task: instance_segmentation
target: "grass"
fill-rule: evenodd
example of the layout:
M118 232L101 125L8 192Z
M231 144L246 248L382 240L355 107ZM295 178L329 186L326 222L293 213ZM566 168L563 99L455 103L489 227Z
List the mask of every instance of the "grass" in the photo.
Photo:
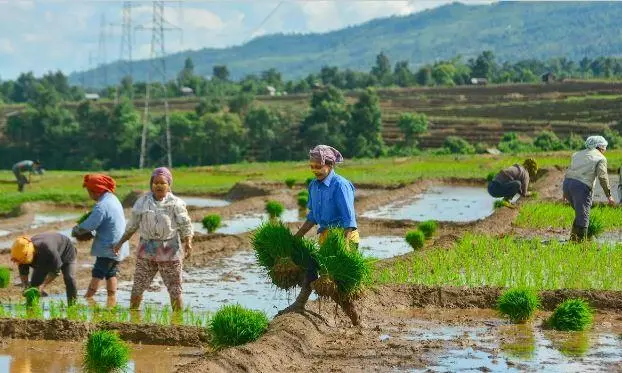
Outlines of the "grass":
M212 337L212 345L216 348L230 347L245 344L256 340L264 334L268 327L269 322L267 317L264 312L253 310L249 310L237 304L235 305L227 305L222 307L215 313L210 325L210 333Z
M280 217L283 213L284 211L284 207L280 202L271 200L266 202L265 209L271 219L275 219Z
M7 288L11 283L11 269L7 267L0 267L0 288Z
M286 186L291 189L295 185L296 181L296 179L294 178L286 178L285 181Z
M95 373L122 372L127 370L130 358L130 350L128 345L119 338L118 334L111 331L102 330L93 332L89 335L84 347L83 366L86 372Z
M574 211L570 205L558 203L537 201L539 202L530 202L523 205L515 223L517 227L528 228L567 228L571 227L574 219ZM622 228L622 209L616 207L604 206L596 206L591 209L591 219L597 221L598 229L607 230Z
M211 214L213 215L208 215L203 218L202 220L202 224L205 229L210 233L212 233L221 226L221 216L216 214Z
M438 223L435 221L429 220L431 221L426 221L419 224L418 227L419 230L424 233L426 239L429 239L434 235L438 228Z
M597 236L603 232L605 224L604 223L601 216L597 214L591 214L589 221L587 232L588 239Z
M508 236L500 238L468 233L451 248L416 252L410 260L396 263L375 273L374 281L381 284L386 283L400 284L405 283L414 283L431 286L439 285L476 287L485 286L512 287L526 287L538 290L555 289L587 289L622 290L622 246L602 245L592 242L579 244L573 243L562 243L555 241L545 244L536 239L530 240L523 240Z
M549 319L548 324L555 329L563 331L582 331L588 328L592 324L593 318L593 311L586 301L579 299L568 299L558 305Z
M499 312L508 317L513 323L523 323L531 318L540 304L538 296L534 290L523 288L513 288L503 293L499 298L497 303Z
M415 250L418 250L423 248L425 243L425 234L420 230L411 230L405 235L405 239L410 246Z

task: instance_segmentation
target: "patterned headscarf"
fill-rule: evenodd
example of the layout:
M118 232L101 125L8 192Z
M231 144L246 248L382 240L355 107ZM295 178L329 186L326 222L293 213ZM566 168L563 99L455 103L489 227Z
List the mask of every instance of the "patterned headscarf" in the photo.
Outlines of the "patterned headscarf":
M592 149L600 148L604 149L608 146L608 142L606 140L603 136L591 136L586 139L585 145L587 149Z
M318 145L310 151L309 154L310 159L318 162L323 165L327 163L334 165L334 164L343 162L343 157L339 151L334 148L330 146L324 145Z
M157 177L160 176L164 176L164 177L169 185L170 186L172 185L173 179L171 171L168 168L164 167L160 167L155 169L152 173L150 181L150 184L153 184L153 180Z
M83 187L85 187L89 190L95 193L99 193L108 192L114 193L116 187L116 183L114 179L109 176L102 174L88 174L84 176L83 183Z

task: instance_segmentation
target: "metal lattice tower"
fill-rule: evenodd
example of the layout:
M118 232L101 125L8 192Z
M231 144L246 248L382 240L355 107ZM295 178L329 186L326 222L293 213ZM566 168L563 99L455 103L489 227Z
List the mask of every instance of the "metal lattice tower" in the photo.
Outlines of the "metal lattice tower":
M99 66L101 70L102 82L105 88L108 86L108 71L106 63L107 63L107 49L106 45L107 31L107 25L106 21L105 14L102 14L101 19L99 39L98 58Z
M120 61L119 65L120 78L129 77L133 79L132 54L133 46L133 41L132 18L131 13L132 5L130 1L124 1L123 5L122 20L122 32L120 52ZM130 99L134 96L130 91Z

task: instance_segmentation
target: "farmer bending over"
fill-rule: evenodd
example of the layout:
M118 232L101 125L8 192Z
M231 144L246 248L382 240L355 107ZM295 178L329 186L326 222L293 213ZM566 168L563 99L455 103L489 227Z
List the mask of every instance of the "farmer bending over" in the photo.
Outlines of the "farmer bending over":
M571 164L566 173L563 185L563 193L564 199L568 200L575 211L575 216L570 239L573 241L581 241L586 238L593 195L593 190L597 177L610 205L614 205L615 202L612 196L607 170L607 160L603 154L606 150L608 143L602 136L589 136L585 143L586 149L572 154Z
M16 178L18 186L18 191L23 192L25 184L30 184L30 177L32 173L42 174L43 172L41 165L39 161L23 160L13 165L12 170ZM28 171L28 178L24 175Z
M92 278L85 296L88 301L93 302L93 297L97 291L102 280L106 279L107 299L107 307L114 307L116 303L117 277L119 263L129 254L129 245L125 243L118 254L113 251L112 246L120 240L125 230L126 224L123 208L120 202L114 193L116 185L115 180L106 175L98 174L89 174L84 176L83 186L87 189L90 198L97 202L87 219L72 229L72 236L78 237L89 234L95 230L95 237L91 247L91 255L96 257L92 272Z
M56 233L43 233L30 237L24 236L18 237L11 248L11 260L19 266L20 279L24 288L35 287L43 294L44 292L44 287L50 283L62 272L66 288L66 292L68 305L73 304L77 297L77 287L75 278L75 274L77 259L77 251L70 239L62 234ZM29 277L30 267L34 268L29 284Z
M343 158L340 152L328 145L319 145L310 151L309 158L310 167L316 178L309 185L309 198L308 205L309 211L306 221L294 236L302 237L317 224L319 227L318 231L320 244L324 241L328 232L328 228L343 228L347 240L357 248L359 241L354 205L354 187L350 181L335 173L334 168L337 163L343 163ZM306 274L299 295L294 303L279 313L304 311L305 305L312 292L311 283L318 279L317 268L310 268ZM351 300L346 301L340 301L340 305L355 326L360 324L360 318Z
M528 190L530 179L535 179L538 168L536 161L530 158L524 161L522 165L516 164L501 171L497 174L493 180L488 183L488 191L491 196L497 198L503 198L505 204L509 206L509 202L517 193L524 197L528 196L531 194Z

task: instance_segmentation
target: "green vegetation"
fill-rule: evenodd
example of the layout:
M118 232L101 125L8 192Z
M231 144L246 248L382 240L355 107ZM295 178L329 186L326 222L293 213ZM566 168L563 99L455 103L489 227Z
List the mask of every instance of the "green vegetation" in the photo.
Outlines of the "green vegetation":
M41 296L41 293L39 289L35 287L33 287L26 289L23 293L23 294L26 300L26 306L30 308L39 306L39 300Z
M489 182L493 181L496 176L497 173L495 172L491 172L489 173L488 173L486 177L486 181Z
M438 228L438 223L435 221L429 220L431 221L426 221L419 224L417 227L420 231L424 233L426 239L429 239L434 235Z
M210 325L210 331L212 338L212 345L216 348L230 347L245 344L256 340L264 334L268 327L269 323L267 316L262 311L250 310L236 304L237 305L227 305L222 307L215 313Z
M298 196L297 199L297 203L299 207L304 209L307 207L308 203L308 197L306 196Z
M11 283L11 269L7 267L1 266L0 269L0 288L7 288Z
M513 288L503 293L499 298L497 304L500 313L508 317L513 323L523 323L531 318L540 304L538 296L534 290L523 288Z
M271 200L266 202L265 209L271 219L275 219L280 217L284 211L284 207L280 202Z
M507 206L508 204L508 202L502 199L496 199L493 205L495 209L501 208Z
M439 285L476 287L481 286L526 287L538 290L553 289L589 289L622 290L622 251L619 246L601 245L591 242L581 244L552 242L545 244L536 239L530 240L517 239L510 236L500 238L468 233L451 248L415 252L411 260L396 263L389 267L375 273L375 281L379 283L413 283L432 286Z
M549 325L558 330L565 331L582 331L589 327L592 323L593 317L593 311L586 301L579 299L568 299L558 305L551 316L548 321Z
M415 250L418 250L424 247L425 241L425 233L420 230L412 230L406 233L405 239L410 246Z
M313 180L315 180L315 178L313 177L309 177L305 179L305 185L308 187Z
M591 214L588 225L587 234L588 238L591 238L597 236L603 232L604 231L604 227L605 225L602 217L598 214Z
M296 181L296 179L294 178L287 178L285 181L286 186L291 189L295 185Z
M574 219L574 211L570 205L551 202L539 202L530 202L521 206L520 212L515 224L519 227L528 228L547 228L551 227L558 228L562 228L571 227ZM601 231L622 228L622 209L608 206L597 206L592 208L590 214L593 232L597 234Z
M221 216L217 214L206 215L202 220L202 224L204 228L209 232L207 233L212 233L216 231L220 226L221 224Z
M119 337L115 332L109 331L102 330L93 332L89 335L84 347L83 368L90 373L98 373L121 372L126 370L128 366L130 358L130 350L128 345L123 341Z

